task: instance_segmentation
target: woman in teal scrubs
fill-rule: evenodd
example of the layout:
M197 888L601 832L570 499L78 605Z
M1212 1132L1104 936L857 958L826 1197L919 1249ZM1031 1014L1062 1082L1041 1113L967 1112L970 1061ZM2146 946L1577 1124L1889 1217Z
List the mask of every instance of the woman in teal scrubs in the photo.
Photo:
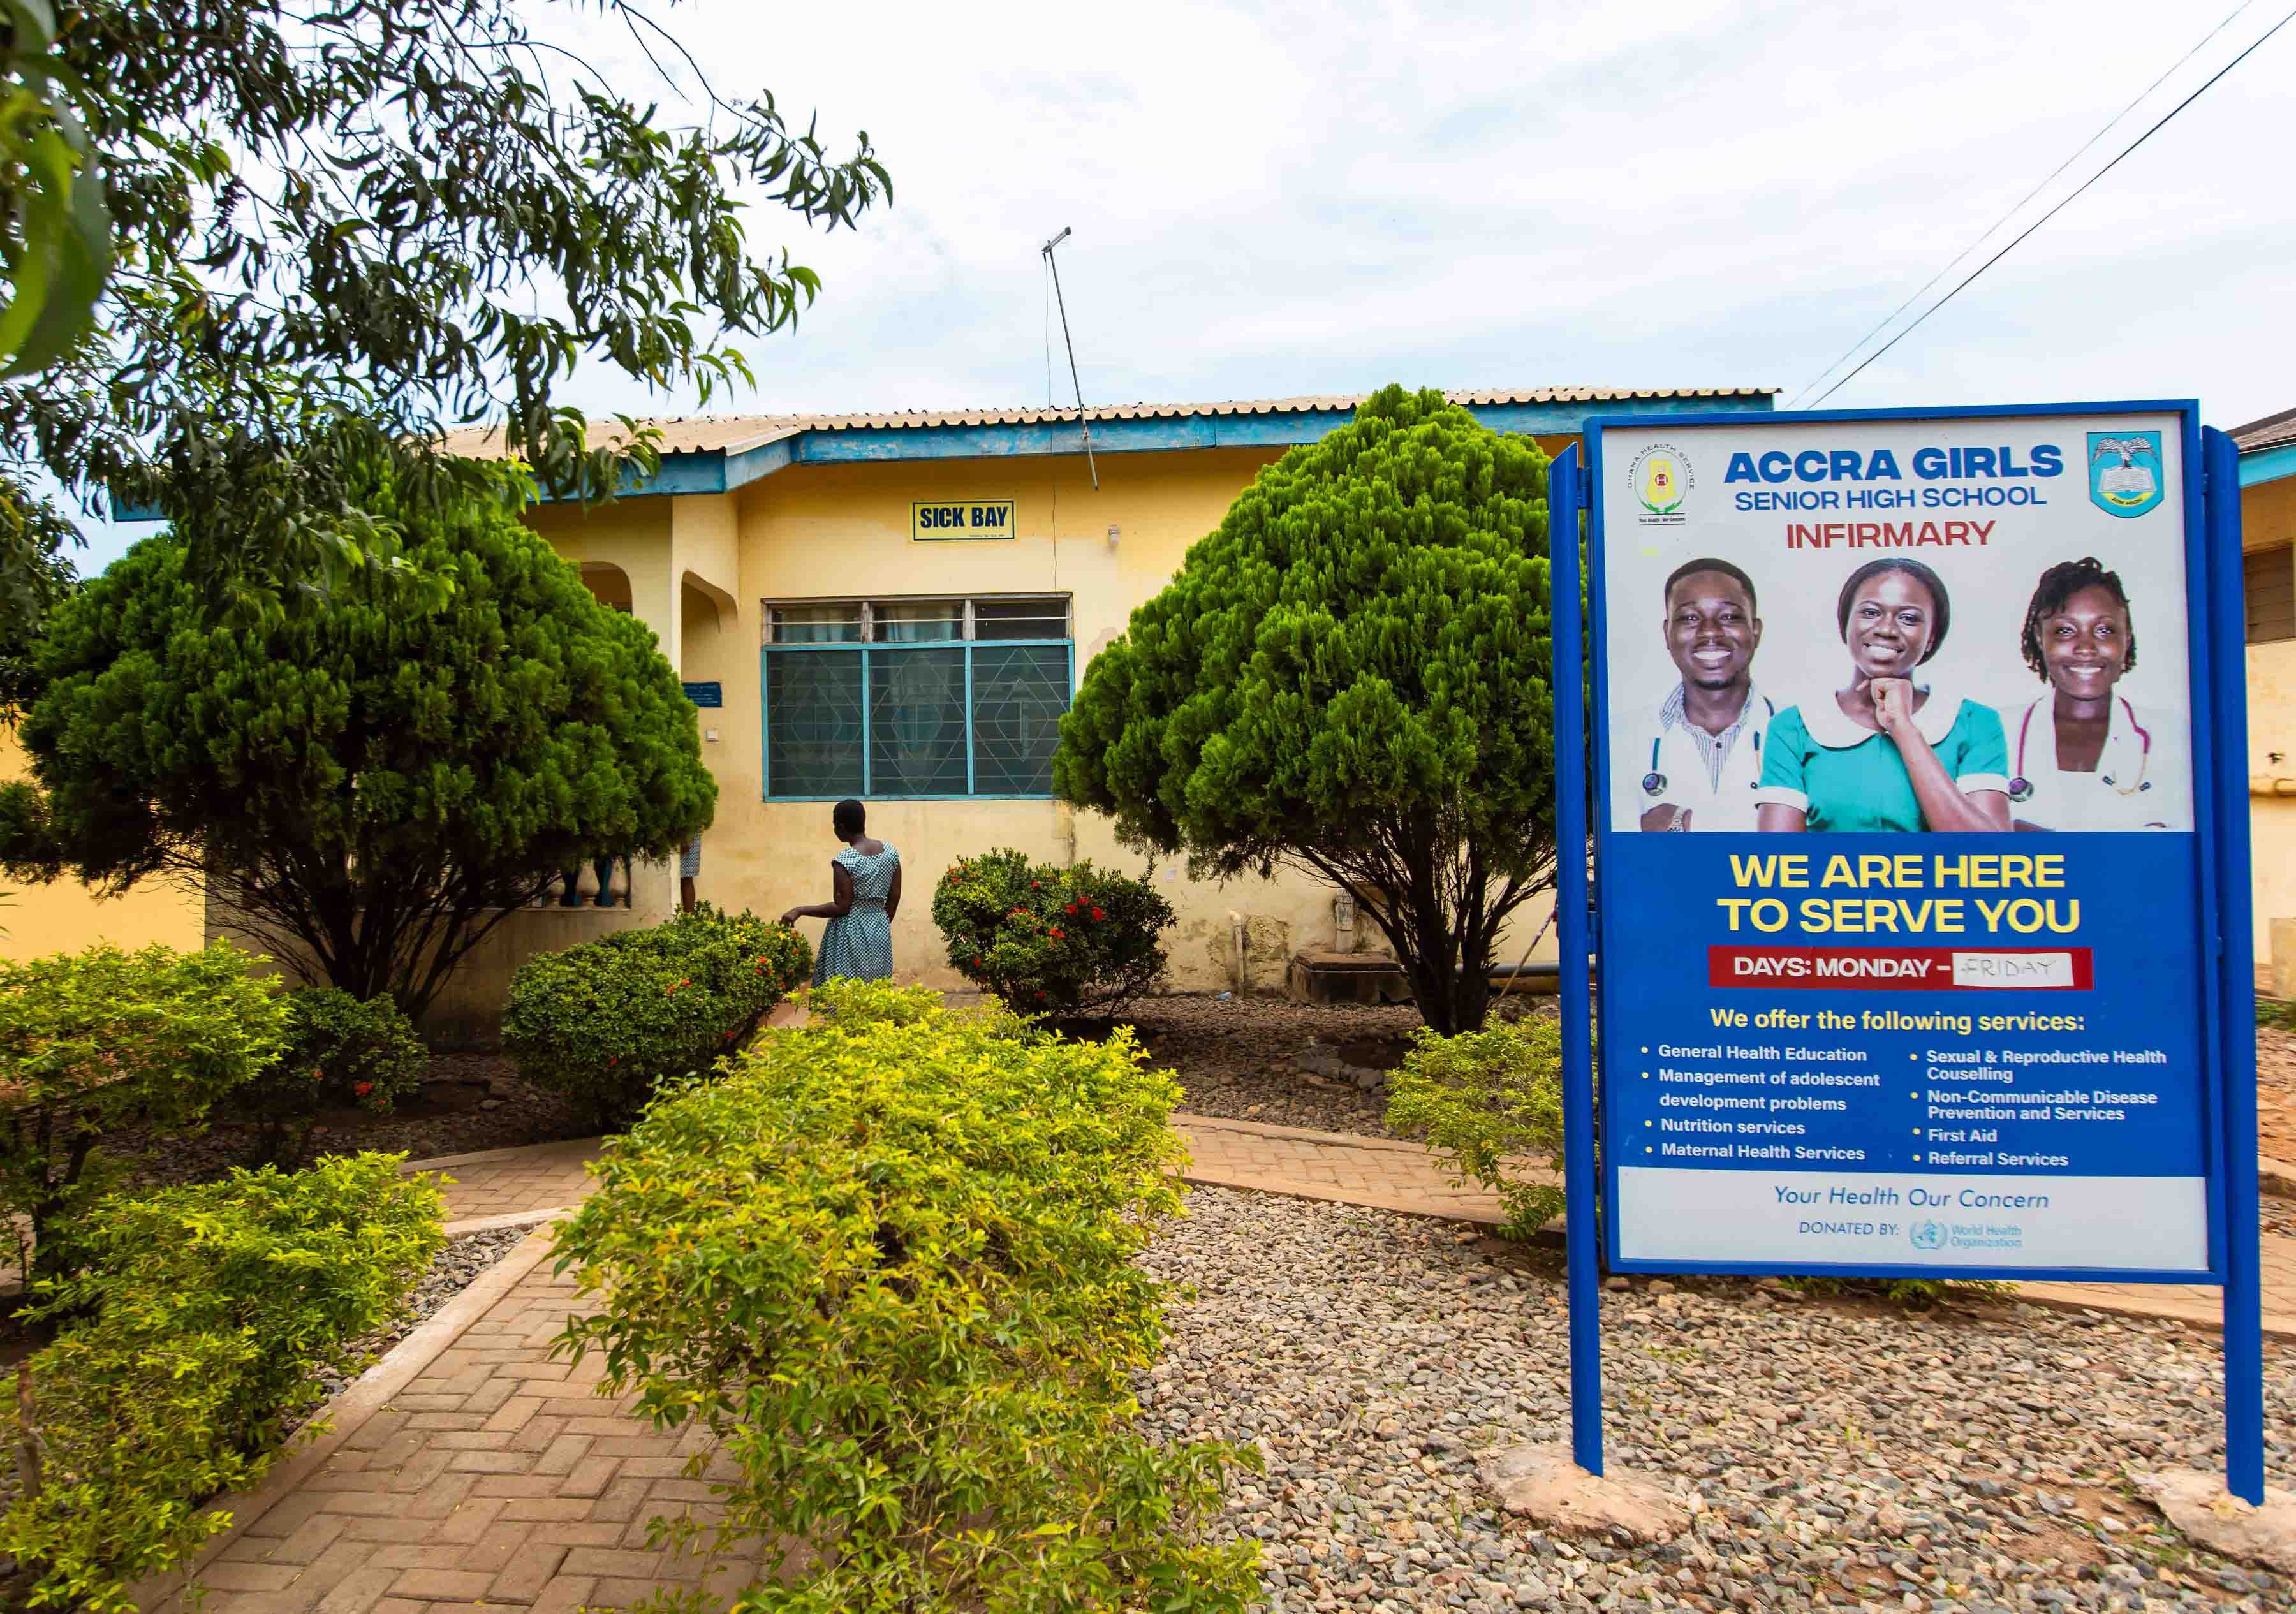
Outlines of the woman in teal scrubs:
M1950 624L1950 596L1938 574L1918 561L1895 557L1869 561L1852 574L1838 595L1837 623L1851 660L1851 679L1827 703L1788 708L1774 717L1766 744L1763 774L1757 793L1757 828L1767 832L1981 832L2010 829L2006 749L2000 718L1990 707L1914 683L1915 672L1941 649Z

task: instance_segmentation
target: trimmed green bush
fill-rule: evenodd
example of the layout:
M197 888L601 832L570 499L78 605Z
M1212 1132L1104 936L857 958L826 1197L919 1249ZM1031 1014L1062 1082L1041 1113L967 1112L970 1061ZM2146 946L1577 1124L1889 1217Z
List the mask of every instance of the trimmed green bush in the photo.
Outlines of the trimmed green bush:
M998 1008L958 1014L920 989L839 980L819 989L814 1023L762 1039L724 1081L665 1098L601 1160L599 1187L560 1236L561 1256L600 1308L570 1321L561 1345L575 1358L603 1352L609 1384L661 1428L704 1427L734 1466L724 1486L725 1532L762 1544L762 1578L734 1605L745 1610L1242 1610L1258 1596L1250 1544L1208 1545L1198 1531L1218 1505L1227 1465L1258 1454L1213 1443L1163 1446L1133 1431L1132 1374L1152 1363L1163 1335L1160 1288L1133 1260L1180 1201L1172 1076L1148 1070L1128 1028L1095 1045L1028 1031ZM657 1537L676 1541L713 1527L663 1520Z
M75 1319L29 1364L31 1429L19 1431L39 1453L40 1475L0 1520L0 1548L37 1577L30 1605L127 1610L129 1585L181 1561L230 1517L199 1510L210 1496L258 1482L298 1421L323 1398L324 1374L348 1375L361 1365L348 1346L397 1315L409 1289L443 1246L441 1192L430 1177L401 1178L398 1155L327 1159L306 1173L236 1170L219 1182L102 1201L80 1229L90 1262L82 1276L42 1288L39 1315Z
M1562 1147L1560 1030L1554 1020L1536 1017L1513 1024L1490 1021L1483 1029L1447 1037L1423 1026L1413 1048L1390 1082L1386 1124L1401 1135L1423 1139L1448 1159L1460 1184L1471 1180L1498 1194L1507 1216L1503 1235L1526 1240L1563 1208L1562 1190L1523 1176L1525 1159L1553 1161L1559 1171Z
M234 1107L258 1119L260 1159L277 1165L303 1159L320 1110L357 1106L378 1115L388 1115L400 1097L418 1088L430 1054L403 1011L388 996L363 1001L336 987L302 987L288 994L289 1042L282 1056L235 1094Z
M568 1096L602 1131L625 1124L648 1103L662 1084L708 1071L755 1030L773 1007L811 974L811 949L799 932L748 914L729 916L704 904L655 928L611 933L601 939L529 960L514 976L503 1021L503 1045L529 1080Z
M957 863L943 875L935 891L932 912L954 967L969 980L1028 1013L1110 1012L1159 987L1168 961L1159 937L1175 918L1170 905L1149 881L1081 862L1070 868L1032 862L1021 851L1001 848Z
M274 1061L285 1045L288 1011L273 979L250 975L250 957L219 943L188 954L157 946L130 954L108 945L20 963L0 962L0 1211L29 1218L31 1268L36 1276L59 1276L73 1259L60 1236L73 1212L97 1195L115 1175L102 1153L103 1138L127 1126L143 1126L160 1137L197 1130L212 1105Z

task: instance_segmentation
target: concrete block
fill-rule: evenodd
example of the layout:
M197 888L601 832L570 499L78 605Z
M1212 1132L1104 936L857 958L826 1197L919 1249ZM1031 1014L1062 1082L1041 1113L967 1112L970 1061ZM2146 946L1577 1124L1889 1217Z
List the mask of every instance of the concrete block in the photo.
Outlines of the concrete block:
M1478 1479L1506 1512L1529 1519L1546 1528L1574 1535L1611 1536L1622 1533L1636 1543L1667 1542L1688 1528L1691 1510L1653 1477L1616 1468L1599 1478L1579 1469L1566 1445L1523 1445L1484 1454L1477 1462Z
M2258 1507L2229 1495L2220 1472L2177 1470L2130 1475L2136 1487L2188 1538L2222 1554L2285 1575L2296 1575L2296 1493L2267 1486L2264 1505Z
M2269 922L2270 966L2274 995L2284 1000L2296 999L2296 918L2272 918Z

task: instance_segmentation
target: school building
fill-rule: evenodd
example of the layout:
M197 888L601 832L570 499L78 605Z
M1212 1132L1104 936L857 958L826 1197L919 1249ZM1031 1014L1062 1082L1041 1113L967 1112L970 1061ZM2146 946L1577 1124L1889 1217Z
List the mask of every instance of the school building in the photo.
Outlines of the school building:
M956 986L929 913L933 884L956 857L1004 846L1063 864L1081 857L1140 873L1144 860L1118 847L1107 823L1053 799L1050 766L1059 722L1089 661L1165 584L1264 465L1350 420L1358 397L1311 397L1233 403L1140 405L1089 411L1014 409L826 416L751 415L661 421L663 463L650 482L603 508L543 504L529 518L604 600L645 622L697 700L703 754L721 789L696 885L702 900L768 915L830 896L831 803L851 795L869 804L871 831L902 851L906 887L893 942L900 978ZM1170 860L1155 871L1179 917L1168 938L1174 985L1187 990L1280 990L1295 951L1353 946L1356 936L1335 926L1334 889L1300 877L1196 885ZM433 1028L445 1036L483 1036L518 962L620 925L658 922L676 902L676 865L637 866L629 908L537 908L511 916L463 969ZM1660 391L1569 388L1453 393L1484 423L1561 450L1597 414L1769 409L1767 389ZM486 453L488 438L473 431L451 446ZM1384 946L1365 922L1362 946Z
M1359 397L1316 397L1215 404L1140 405L1089 411L1017 409L827 416L752 415L666 420L660 473L609 507L539 506L529 517L603 600L644 620L687 684L720 796L696 885L705 900L767 914L828 896L829 804L849 794L870 803L872 831L902 849L909 884L894 944L902 978L955 985L929 915L931 885L955 857L998 846L1140 870L1102 821L1052 799L1049 766L1059 722L1086 663L1168 580L1262 466L1348 421ZM2235 429L2243 490L2257 958L2296 997L2296 409ZM1168 862L1156 872L1180 918L1170 940L1174 985L1187 990L1278 990L1295 952L1382 946L1367 922L1349 930L1332 889L1299 876L1198 885ZM511 973L527 955L668 916L677 897L675 864L616 872L616 905L570 907L554 903L511 915L461 972L433 1028L449 1040L488 1036ZM15 892L0 910L0 956L24 956L106 940L190 946L228 929L192 891L153 886L104 902L70 881ZM1521 389L1452 394L1488 426L1530 435L1557 453L1595 415L1769 409L1770 391ZM0 778L20 767L12 744L0 739ZM455 447L488 451L476 432Z
M2269 965L2276 995L2296 997L2296 408L2232 430L2239 451L2247 651L2249 758L2256 952L2259 963Z

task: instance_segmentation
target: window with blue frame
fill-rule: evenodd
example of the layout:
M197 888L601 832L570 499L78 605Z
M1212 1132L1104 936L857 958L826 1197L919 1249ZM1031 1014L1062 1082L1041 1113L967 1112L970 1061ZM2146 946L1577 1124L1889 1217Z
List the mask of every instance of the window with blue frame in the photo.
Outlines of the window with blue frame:
M1048 797L1060 718L1069 709L1074 670L1069 600L1053 595L800 602L767 605L762 668L766 796L770 799Z

